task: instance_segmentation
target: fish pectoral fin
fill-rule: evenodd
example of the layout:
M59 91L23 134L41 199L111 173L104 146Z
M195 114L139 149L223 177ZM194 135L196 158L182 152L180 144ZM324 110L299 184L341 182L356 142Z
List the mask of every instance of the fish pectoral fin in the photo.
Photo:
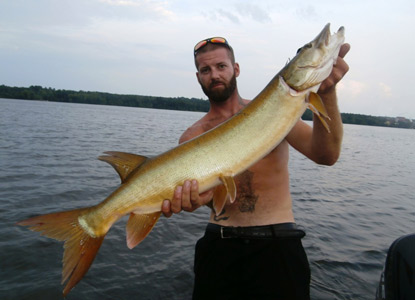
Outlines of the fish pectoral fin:
M233 204L236 198L236 185L234 180L232 176L221 176L220 179L225 187L227 192L227 200L231 201L229 202Z
M326 118L330 120L330 118L328 115L327 111L321 98L317 93L311 92L309 93L308 100L310 104L311 104L314 109L310 108L315 113L318 115L321 115Z
M309 93L308 99L309 103L308 107L319 119L327 131L329 133L330 133L330 129L328 124L325 119L331 120L330 119L328 115L327 111L321 98L317 93L311 92Z
M126 229L127 233L127 245L129 249L132 249L140 243L150 232L158 220L161 213L160 211L154 213L148 214L139 214L131 213L128 221Z
M213 199L213 207L217 217L221 213L224 207L227 202L234 203L234 202L236 198L236 187L235 182L232 176L222 176L221 174L220 178L222 185L217 186L215 189Z
M227 194L225 186L223 184L218 186L217 186L214 191L213 200L213 207L215 211L216 216L219 216L223 209L226 203L226 194Z
M133 154L122 152L108 151L110 152L103 152L107 155L99 156L98 159L104 161L110 164L117 172L120 176L122 182L126 181L125 180L132 171L145 162L148 158L144 156Z

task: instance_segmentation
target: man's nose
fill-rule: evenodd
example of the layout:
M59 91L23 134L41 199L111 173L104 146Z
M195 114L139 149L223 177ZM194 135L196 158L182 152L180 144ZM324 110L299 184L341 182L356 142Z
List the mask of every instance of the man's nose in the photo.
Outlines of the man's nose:
M211 71L211 77L212 79L216 79L219 78L219 71L215 68L214 67Z

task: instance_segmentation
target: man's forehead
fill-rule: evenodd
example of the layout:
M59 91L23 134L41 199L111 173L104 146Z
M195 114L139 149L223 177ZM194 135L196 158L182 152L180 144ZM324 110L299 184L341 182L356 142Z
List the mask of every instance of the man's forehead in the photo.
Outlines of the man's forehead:
M228 54L228 50L223 47L218 47L202 53L198 53L196 59L199 64L199 66L206 65L222 63L231 63L231 60Z

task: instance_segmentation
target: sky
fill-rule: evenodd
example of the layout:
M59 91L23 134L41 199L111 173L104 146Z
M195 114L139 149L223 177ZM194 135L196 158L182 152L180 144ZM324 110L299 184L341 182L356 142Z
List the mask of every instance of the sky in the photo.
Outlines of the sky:
M415 0L378 1L358 0L341 1L317 0L313 1L281 0L212 0L208 1L174 0L159 1L149 0L0 0L0 85L27 87L34 85L62 89L170 97L206 98L196 80L193 58L193 47L199 41L208 37L224 36L235 50L236 60L240 65L241 73L238 79L239 92L243 98L252 99L259 93L279 70L294 56L297 49L314 38L326 24L330 22L332 32L344 25L346 32L346 42L351 44L351 50L345 58L351 69L337 86L340 112L382 116L415 118L415 58Z

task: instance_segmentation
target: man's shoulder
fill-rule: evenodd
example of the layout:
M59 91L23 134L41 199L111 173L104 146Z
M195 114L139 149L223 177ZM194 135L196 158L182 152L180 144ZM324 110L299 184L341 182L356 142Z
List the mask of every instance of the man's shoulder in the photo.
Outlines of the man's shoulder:
M218 112L218 110L213 109L192 125L184 132L179 141L179 143L182 143L193 138L202 134L214 128L227 120L235 114L227 114L222 112ZM243 99L239 98L239 106L240 106L238 111L244 108L250 101L250 100Z
M208 119L205 114L205 116L200 119L188 128L186 129L182 135L179 140L179 144L187 141L202 134L210 129L209 127L209 123Z
M179 140L179 143L182 143L187 141L203 133L202 131L201 133L199 126L198 126L194 124L192 126L185 130L183 134L181 136Z
M182 135L178 143L182 143L200 135L214 128L223 122L226 121L226 118L220 115L213 114L209 112L200 119L197 121L186 130Z

